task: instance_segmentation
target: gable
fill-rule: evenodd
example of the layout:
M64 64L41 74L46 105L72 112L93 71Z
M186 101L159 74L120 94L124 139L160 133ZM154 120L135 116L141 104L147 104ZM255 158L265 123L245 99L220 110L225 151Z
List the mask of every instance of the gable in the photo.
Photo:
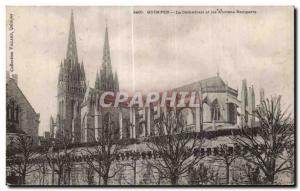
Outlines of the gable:
M30 103L27 99L26 97L18 86L13 79L10 78L7 82L6 85L6 99L12 98L19 103L26 104L32 113L37 114L34 109ZM7 101L9 100L5 100Z

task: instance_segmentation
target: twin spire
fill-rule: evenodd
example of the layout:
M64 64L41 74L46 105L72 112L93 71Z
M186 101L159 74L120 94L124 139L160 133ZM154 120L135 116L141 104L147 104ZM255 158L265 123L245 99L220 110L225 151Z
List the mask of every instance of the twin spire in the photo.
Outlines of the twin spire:
M75 81L79 82L80 81L84 81L85 83L85 72L83 62L79 63L78 58L76 40L75 30L74 21L74 17L73 10L71 13L70 24L68 40L67 48L66 57L63 62L61 62L60 66L59 77L59 81Z
M66 58L60 65L59 77L59 81L70 81L68 80L77 81L85 81L85 72L83 62L79 63L78 58L76 40L73 9L71 13L68 41L67 47ZM105 37L103 49L102 64L99 74L97 71L97 74L95 84L95 89L106 91L119 91L119 85L117 73L113 74L110 55L110 51L108 31L107 25L106 24L105 33Z
M105 37L103 49L102 64L100 71L100 74L97 70L95 85L95 89L101 90L104 91L119 91L119 85L117 73L115 71L115 75L113 74L112 69L110 54L110 48L109 44L108 29L106 24L105 33Z
M74 64L78 63L78 57L77 52L76 39L74 23L74 20L73 9L71 13L70 25L68 41L67 50L66 58L67 60L71 60L71 63Z

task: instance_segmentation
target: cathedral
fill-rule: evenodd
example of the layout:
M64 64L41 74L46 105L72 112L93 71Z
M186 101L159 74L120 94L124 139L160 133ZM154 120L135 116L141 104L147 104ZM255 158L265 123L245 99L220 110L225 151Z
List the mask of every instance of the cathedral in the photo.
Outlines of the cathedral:
M111 65L108 35L108 31L107 26L105 32L105 41L103 51L102 67L100 71L100 75L97 71L95 86L91 91L86 83L86 79L83 60L80 64L78 58L74 20L74 15L72 11L71 15L69 32L66 56L60 64L60 68L58 77L57 92L57 112L56 121L51 115L50 120L50 132L51 138L58 138L63 137L68 139L73 142L81 142L83 139L81 124L82 107L86 104L86 99L84 100L87 92L94 92L92 96L94 96L96 92L107 91L118 91L119 89L117 73L113 74Z
M110 52L109 29L105 25L104 40L101 63L93 68L96 72L95 82L88 83L83 60L79 62L77 49L74 14L72 10L71 15L66 54L62 60L57 62L59 66L57 89L57 116L50 116L50 135L38 148L39 155L35 153L29 163L37 164L38 169L28 173L25 183L29 185L130 185L170 185L174 181L162 173L165 165L170 169L178 171L179 167L169 166L170 163L188 164L178 178L177 185L191 185L195 183L201 185L238 185L257 184L251 182L254 176L259 176L260 168L251 164L239 156L241 152L247 152L246 147L238 144L232 139L240 127L261 128L254 114L255 108L264 101L264 89L260 89L259 99L256 99L253 85L248 86L246 78L241 81L241 91L235 89L223 80L219 72L214 76L177 87L169 87L165 92L156 92L158 99L150 104L141 105L126 103L135 99L136 92L131 92L134 96L128 96L128 100L123 104L106 107L102 103L107 101L112 102L116 101L120 93L118 74L113 66ZM27 134L33 137L36 143L38 139L38 133L39 115L33 108L17 85L17 75L7 76L7 103L6 107L7 115L7 142L11 142L19 134ZM157 121L170 110L181 116L183 121L175 122L168 119L161 124L157 125ZM182 139L185 143L162 142L161 146L152 148L148 145L167 137L177 141ZM165 154L175 159L162 165L162 169L148 162L167 160L163 158ZM286 176L293 181L294 175L289 172L281 172L285 175L277 178L278 183L286 184ZM201 135L201 147L189 149L188 144L194 145L193 141L198 141ZM174 94L177 105L173 106L167 102L162 105L165 95L171 103ZM178 96L183 92L189 95L181 99L185 103L180 106ZM171 152L161 152L165 149L170 150L166 144L177 147ZM64 143L55 144L56 140L63 140L68 144L63 148L59 147ZM14 172L12 168L7 167L7 174L13 177ZM196 156L200 156L199 160L194 163L187 163ZM19 160L10 159L8 164L16 165ZM108 92L113 96L107 99L102 99ZM100 162L109 169L100 168ZM140 94L141 100L148 96ZM106 150L114 148L113 153ZM201 177L208 179L200 182ZM178 125L182 134L178 134ZM186 158L181 163L179 158ZM197 104L191 105L193 99ZM187 135L197 135L189 138ZM176 152L182 153L177 157ZM112 157L105 157L105 153ZM92 168L94 163L97 168ZM173 128L168 130L166 126ZM190 98L194 95L195 99ZM171 97L168 93L172 93Z
M66 56L60 64L60 70L58 75L57 94L57 114L56 119L50 116L50 130L51 138L58 138L62 137L67 138L73 142L90 142L96 139L101 130L103 119L107 113L113 114L113 120L117 123L117 127L114 131L117 139L133 139L161 135L165 132L155 127L154 122L162 112L166 112L166 108L160 107L146 107L142 108L132 107L121 107L102 108L99 104L99 100L102 93L107 91L114 92L119 92L119 87L118 74L113 71L110 54L109 35L107 25L105 29L103 52L101 66L97 71L94 87L90 87L86 82L86 76L83 61L79 62L78 57L74 21L74 16L72 11L71 16ZM248 87L246 79L242 81L242 88L240 98L237 90L226 84L217 72L217 75L212 77L172 89L172 91L197 91L202 101L201 107L191 108L187 107L180 110L186 121L186 131L192 131L196 132L205 131L215 131L221 129L230 129L246 125L250 127L255 126L256 122L253 114L255 107L255 95L253 86ZM262 88L259 96L263 99L264 91Z
M134 105L129 106L125 104L112 107L104 107L100 104L102 95L108 92L116 95L119 91L118 73L113 70L113 65L111 61L108 26L105 27L102 63L94 67L97 71L95 81L91 86L87 81L83 61L79 62L78 58L73 11L71 17L66 56L60 64L57 88L57 113L56 118L50 117L50 136L51 140L66 139L74 144L75 154L73 159L74 165L70 171L70 179L65 185L91 185L85 178L92 174L92 183L101 178L94 171L90 172L86 165L92 155L80 152L83 145L93 145L96 140L100 138L107 126L106 119L110 119L115 125L111 126L114 140L124 141L124 146L118 152L116 162L112 163L112 167L121 170L109 179L109 185L116 185L169 184L168 180L164 179L157 171L151 171L151 167L143 159L156 160L156 151L147 148L147 140L151 137L166 135L167 131L164 126L157 125L156 120L169 110L170 106L162 106L158 104L148 105L141 107ZM248 86L246 79L241 81L241 92L233 88L217 73L217 75L178 87L171 87L165 92L196 92L197 96L201 102L200 106L192 107L188 106L176 108L175 112L180 112L185 121L184 126L184 132L202 132L205 136L205 141L198 152L204 157L201 163L209 166L219 179L214 184L225 184L225 166L219 162L212 162L209 156L218 156L220 144L228 146L228 152L232 154L235 149L239 150L230 137L242 126L259 127L258 122L254 116L255 108L264 98L264 89L260 90L259 101L256 105L254 86ZM231 168L230 182L243 182L243 172L246 162L241 159L233 161ZM58 177L53 170L46 172L46 184L56 185L58 181ZM186 185L191 178L185 175L179 178L180 185ZM39 184L33 176L41 176L32 174L29 184Z

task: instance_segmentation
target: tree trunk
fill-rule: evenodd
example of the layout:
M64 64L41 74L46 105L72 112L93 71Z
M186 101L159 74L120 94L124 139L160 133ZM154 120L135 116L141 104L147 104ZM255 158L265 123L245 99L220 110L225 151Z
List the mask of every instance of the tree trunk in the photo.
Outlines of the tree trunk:
M104 175L103 178L103 185L108 185L108 174L106 175Z
M25 162L24 167L22 173L22 184L26 184L26 175L27 169L27 165Z
M159 172L158 183L156 184L160 185L161 183L161 174L159 170L158 174Z
M275 184L274 183L274 181L275 177L273 173L269 175L266 176L268 177L266 177L268 182L267 183L271 185Z
M52 168L52 175L51 180L51 184L54 185L54 170Z
M173 185L177 185L178 183L178 179L180 178L176 175L171 175L171 179L170 177L171 183Z
M134 185L136 185L136 160L134 160L133 164L134 162L133 166L134 164L133 169L134 177L133 175L134 181Z
M108 185L108 178L107 177L103 177L103 185Z
M42 185L45 185L45 173L43 171L42 180Z
M292 168L291 169L291 181L290 179L291 184L294 184L294 178L295 180L294 175L294 164L293 163L294 157L289 163Z
M22 178L21 181L22 179L22 184L26 184L26 173L22 173Z
M226 164L226 184L229 185L229 175L230 165L228 164Z
M101 176L99 172L98 175L98 185L101 185Z
M275 174L274 175L275 170L276 158L272 158L270 162L271 163L269 167L270 167L268 170L268 175L266 175L266 176L268 183L268 184L272 185L274 184Z
M68 185L71 185L71 169L69 169L68 172L68 177L67 175L68 181L67 179Z
M57 185L60 185L61 184L61 180L62 176L60 172L58 175L58 180Z

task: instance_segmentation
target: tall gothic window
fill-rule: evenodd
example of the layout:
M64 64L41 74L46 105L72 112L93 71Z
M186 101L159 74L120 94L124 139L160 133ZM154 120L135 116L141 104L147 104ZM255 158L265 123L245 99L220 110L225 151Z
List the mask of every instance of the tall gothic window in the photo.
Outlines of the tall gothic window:
M104 124L103 129L104 135L108 135L110 132L109 133L110 128L109 130L111 123L111 115L108 111L104 116L103 120Z
M81 134L81 138L83 141L85 137L85 133L84 128L87 128L85 127L86 121L86 113L83 118L81 127L82 131ZM97 138L97 137L96 136L96 138Z
M11 111L10 118L10 119L14 121L14 117L15 109L14 111L15 106L15 102L13 101L11 101L11 106L10 113Z
M10 121L10 104L7 104L6 109L7 121Z
M124 138L130 138L130 127L129 120L127 119L123 119L124 134Z
M15 108L15 121L18 122L19 122L19 108L18 104Z
M211 118L213 122L213 120L215 121L219 121L220 119L220 105L219 105L217 100L215 100L212 105L211 110Z
M229 103L228 106L228 112L229 118L229 122L235 124L236 122L236 107L233 103Z
M73 100L71 100L71 110L72 108L71 113L71 119L73 119L74 115L74 109L75 101Z
M64 111L64 101L61 101L61 114L63 119L64 114L62 113L64 113L63 109Z
M61 114L62 105L60 100L59 105L59 114Z
M18 122L19 122L19 118L20 114L19 116L21 110L19 106L14 100L10 100L6 107L6 109L7 121Z
M192 110L190 109L192 108L184 108L181 112L184 120L185 126L185 131L191 131L193 127L194 123L195 124Z

